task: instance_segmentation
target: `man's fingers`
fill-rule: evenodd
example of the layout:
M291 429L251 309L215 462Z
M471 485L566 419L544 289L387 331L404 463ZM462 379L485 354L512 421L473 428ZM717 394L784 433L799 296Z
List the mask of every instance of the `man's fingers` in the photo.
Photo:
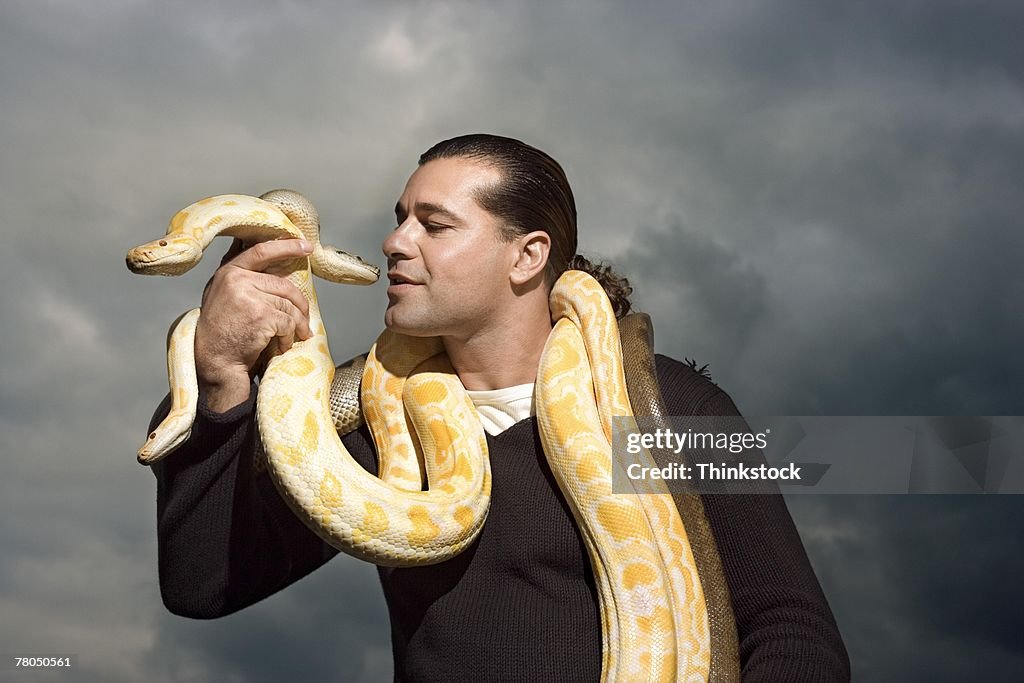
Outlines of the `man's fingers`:
M300 340L308 339L312 337L312 332L309 325L308 316L299 309L290 301L281 297L271 296L269 301L279 312L283 313L291 318L296 338Z
M296 322L293 317L283 312L278 311L273 315L272 322L274 327L275 337L278 347L283 352L289 350L295 342L295 334Z
M302 340L307 340L313 337L313 333L310 326L309 321L307 316L300 316L296 324L296 335Z
M308 256L312 251L312 246L307 240L293 239L284 239L259 243L243 251L231 260L231 265L251 271L262 272L275 263L286 260Z
M305 316L308 316L309 308L309 302L299 289L285 278L266 274L255 277L254 286L259 290L267 294L287 300Z

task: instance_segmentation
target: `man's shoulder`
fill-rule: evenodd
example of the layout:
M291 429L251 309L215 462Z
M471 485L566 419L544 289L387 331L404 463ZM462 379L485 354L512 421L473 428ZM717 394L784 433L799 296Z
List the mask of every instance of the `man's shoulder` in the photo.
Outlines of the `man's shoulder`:
M695 361L688 358L683 361L659 353L654 354L657 375L660 382L699 389L704 392L712 392L721 390L713 380L707 365L699 366Z
M714 413L719 413L722 409L734 405L728 394L713 381L706 365L699 365L694 361L687 358L684 362L662 354L655 354L656 371L666 408L673 415L688 415L707 414L706 410L710 405L715 405Z

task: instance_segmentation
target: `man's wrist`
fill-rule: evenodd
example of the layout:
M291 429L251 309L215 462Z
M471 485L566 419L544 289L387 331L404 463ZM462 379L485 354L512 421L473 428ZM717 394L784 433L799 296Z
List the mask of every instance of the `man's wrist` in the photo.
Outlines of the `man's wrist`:
M214 413L225 413L247 401L251 391L251 380L247 373L228 373L221 377L212 379L208 378L200 380L199 388L205 399L207 407Z

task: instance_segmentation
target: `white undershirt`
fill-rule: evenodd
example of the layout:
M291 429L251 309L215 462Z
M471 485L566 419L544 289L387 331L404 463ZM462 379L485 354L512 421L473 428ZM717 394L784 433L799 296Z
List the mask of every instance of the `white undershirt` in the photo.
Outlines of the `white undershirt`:
M533 414L533 403L532 399L534 384L530 383L500 389L488 390L467 391L479 414L485 430L489 434L496 436L518 422Z

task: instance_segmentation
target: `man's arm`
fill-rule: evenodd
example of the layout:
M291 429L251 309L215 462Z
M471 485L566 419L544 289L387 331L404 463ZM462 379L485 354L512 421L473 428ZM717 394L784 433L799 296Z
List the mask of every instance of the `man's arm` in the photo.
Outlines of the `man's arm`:
M303 294L284 277L273 273L280 264L307 255L312 248L307 242L292 239L261 243L246 250L237 238L203 292L202 313L196 328L195 355L201 402L190 438L172 454L152 467L157 478L159 572L161 591L166 607L176 614L198 618L220 617L260 600L308 573L334 554L288 510L267 476L256 473L253 466L253 409L257 392L249 375L263 352L271 343L286 351L296 339L309 339L308 306ZM149 431L169 412L167 398L154 415Z
M259 601L304 576L338 553L320 539L289 510L265 472L259 473L253 467L254 410L256 390L253 386L248 400L221 414L210 410L203 396L191 436L179 449L152 467L157 479L157 523L160 590L165 606L175 614L195 618L212 618L224 616ZM158 407L150 429L168 412L169 397Z
M842 638L792 519L781 494L716 494L701 495L708 521L715 536L736 619L743 682L845 682L850 680L850 664ZM729 395L687 366L664 356L657 356L658 369L667 408L671 415L737 416L741 415Z

